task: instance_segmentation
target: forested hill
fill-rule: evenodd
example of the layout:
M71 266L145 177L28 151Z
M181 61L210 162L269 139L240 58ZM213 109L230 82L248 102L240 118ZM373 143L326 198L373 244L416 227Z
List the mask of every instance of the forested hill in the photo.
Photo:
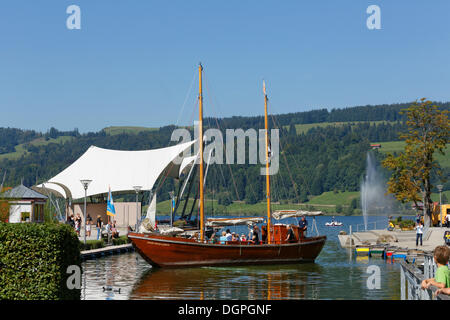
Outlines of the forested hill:
M318 195L326 191L358 191L365 168L366 155L370 148L370 142L398 141L398 133L405 130L404 119L398 112L410 104L400 104L356 107L343 109L317 110L271 116L270 127L279 127L281 149L280 160L280 172L272 178L273 189L272 196L273 200L289 200L306 202L310 196ZM71 164L92 145L104 148L124 150L137 150L158 148L170 145L170 137L175 126L167 126L159 128L135 128L123 127L118 130L106 128L99 131L81 134L76 130L65 132L52 128L46 133L10 128L0 128L0 180L6 170L6 185L15 186L23 180L25 185L30 186L47 180ZM214 190L215 197L223 204L236 200L254 203L265 199L264 190L264 177L258 173L262 165L212 165L208 173L207 192ZM230 128L262 128L263 124L262 117L235 117L219 119L205 118L205 124L222 130ZM173 181L168 180L158 191L160 200L167 199L169 190L174 190ZM450 109L450 102L437 104L446 109ZM378 157L384 156L379 152Z

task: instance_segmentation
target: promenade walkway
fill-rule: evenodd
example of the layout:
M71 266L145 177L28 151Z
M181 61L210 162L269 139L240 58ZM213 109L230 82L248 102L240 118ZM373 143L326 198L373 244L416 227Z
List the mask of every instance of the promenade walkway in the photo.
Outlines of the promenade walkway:
M342 247L354 247L360 245L376 245L379 240L383 238L387 239L392 238L391 241L385 242L383 244L402 248L410 250L413 249L418 249L429 252L433 251L436 246L445 244L443 237L445 232L450 229L446 228L435 227L429 228L423 237L423 245L416 246L416 235L415 231L400 231L374 230L352 233L351 239L354 241L350 242L350 235L339 235L338 238Z

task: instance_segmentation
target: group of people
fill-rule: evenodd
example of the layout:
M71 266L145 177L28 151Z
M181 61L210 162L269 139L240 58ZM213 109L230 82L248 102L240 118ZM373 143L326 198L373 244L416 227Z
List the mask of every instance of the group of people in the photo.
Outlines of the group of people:
M230 241L237 241L244 242L248 241L249 243L256 244L260 244L260 233L259 229L257 225L255 225L250 229L248 237L243 233L240 236L238 233L232 232L229 229L222 231L221 235L218 240L215 233L211 235L210 239L210 243L216 243L225 244Z
M117 228L117 224L116 220L110 221L105 226L100 215L98 215L96 222L97 236L97 240L101 239L102 230L106 230L107 234L110 234L112 238L119 238L119 232ZM78 212L75 217L72 213L67 219L67 224L74 228L78 236L80 236L81 230L82 220L81 216ZM87 223L86 224L86 236L89 237L91 236L91 229L93 224L93 220L89 214L88 214L86 218Z
M262 237L261 232L258 226L254 225L249 231L248 238L243 232L240 236L238 233L232 232L228 229L222 231L219 238L214 231L209 239L209 243L214 243L225 244L228 242L238 241L243 242L247 242L253 244L259 244L265 241ZM285 241L290 242L296 241L296 237L291 225L287 225L287 235ZM299 222L299 228L302 233L306 236L307 227L308 223L304 215Z
M80 236L82 221L81 215L78 212L75 217L73 213L67 217L67 221L66 223L70 225L76 232L78 236ZM90 237L91 231L91 229L92 219L89 214L86 219L87 220L86 229L86 235Z

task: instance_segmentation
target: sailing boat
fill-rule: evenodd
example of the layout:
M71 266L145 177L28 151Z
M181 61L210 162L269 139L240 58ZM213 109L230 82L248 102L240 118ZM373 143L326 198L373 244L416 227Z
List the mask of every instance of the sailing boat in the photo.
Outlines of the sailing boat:
M266 176L267 224L261 227L261 242L255 244L250 241L227 241L223 243L212 243L205 240L205 225L212 226L220 226L242 224L250 225L262 222L260 218L220 219L208 219L205 224L204 208L203 125L202 64L198 67L199 75L199 182L200 196L199 200L200 222L199 238L189 238L173 235L165 235L153 232L129 233L128 236L136 250L145 260L155 267L175 267L208 266L279 264L313 262L322 250L326 240L326 236L307 237L298 226L291 225L294 235L294 240L286 240L289 229L287 225L277 223L272 225L271 218L269 159L269 151L267 97L264 84L265 116ZM295 212L289 211L288 216L296 216L306 214L301 212ZM283 212L278 212L275 218L279 219L283 218Z

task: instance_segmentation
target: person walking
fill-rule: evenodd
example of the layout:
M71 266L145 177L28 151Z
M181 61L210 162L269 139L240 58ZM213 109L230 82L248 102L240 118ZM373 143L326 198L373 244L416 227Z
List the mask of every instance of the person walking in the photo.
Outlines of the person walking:
M98 214L96 223L97 233L97 240L99 240L101 235L101 232L103 224L100 214L99 216Z
M423 234L423 226L422 222L420 222L416 225L415 230L416 228L416 248L418 245L420 239L420 246L424 245L423 244L422 242Z

